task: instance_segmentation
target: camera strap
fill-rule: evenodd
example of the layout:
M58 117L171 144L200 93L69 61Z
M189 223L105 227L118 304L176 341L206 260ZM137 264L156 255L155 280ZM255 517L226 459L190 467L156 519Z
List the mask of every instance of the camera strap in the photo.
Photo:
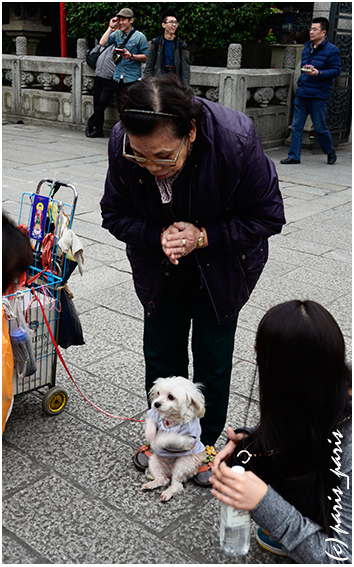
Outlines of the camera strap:
M128 35L121 45L121 46L119 47L124 48L127 43L131 37L135 32L135 30L136 29L132 28ZM117 64L119 63L121 58L121 54L117 55L118 54L113 54L117 56L114 59L115 63Z

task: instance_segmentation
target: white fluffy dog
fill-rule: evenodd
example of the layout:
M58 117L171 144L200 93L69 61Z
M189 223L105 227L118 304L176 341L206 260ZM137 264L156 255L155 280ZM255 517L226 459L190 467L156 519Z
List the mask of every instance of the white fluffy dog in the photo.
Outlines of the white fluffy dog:
M201 429L199 419L205 415L204 397L200 390L200 386L183 377L158 378L149 393L151 405L146 422L146 436L154 452L149 461L149 466L145 476L153 481L144 484L140 489L144 490L151 490L155 488L167 486L171 479L171 484L161 495L161 501L167 501L175 494L183 490L183 482L197 474L199 468L205 457L205 447L200 440Z

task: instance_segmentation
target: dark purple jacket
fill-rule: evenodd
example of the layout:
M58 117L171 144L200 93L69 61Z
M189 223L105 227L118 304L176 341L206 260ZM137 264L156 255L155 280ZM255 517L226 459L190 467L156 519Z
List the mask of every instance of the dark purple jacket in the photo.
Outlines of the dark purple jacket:
M262 271L268 256L268 237L281 232L282 226L285 222L282 198L279 190L277 174L273 162L265 155L251 120L245 115L201 98L205 116L203 124L198 128L195 145L200 149L198 153L193 150L185 165L188 175L184 180L183 189L186 195L185 207L178 220L187 221L207 230L209 246L191 253L211 298L219 324L227 323L236 316L249 297ZM160 238L162 228L171 224L166 216L166 205L162 205L160 194L154 178L146 169L130 162L122 156L122 145L123 133L119 122L114 126L109 143L109 167L106 179L104 196L101 201L103 224L117 239L127 243L127 254L131 264L136 292L144 307L147 316L152 316L156 310L169 275L170 264L161 247ZM173 185L177 197L178 182L183 176L183 172Z

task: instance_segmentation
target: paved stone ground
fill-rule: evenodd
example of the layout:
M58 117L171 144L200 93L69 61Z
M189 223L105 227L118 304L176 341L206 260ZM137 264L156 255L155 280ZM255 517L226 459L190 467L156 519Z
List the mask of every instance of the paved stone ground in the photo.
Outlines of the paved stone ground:
M132 455L143 439L143 426L139 423L120 421L102 415L84 401L58 362L57 384L68 389L69 399L65 410L54 418L42 412L40 395L36 392L17 398L3 437L3 563L114 564L211 564L234 563L220 552L218 537L219 506L208 490L188 482L185 491L168 503L160 503L158 492L140 493L143 476L132 465ZM134 292L130 269L122 244L101 228L99 205L107 166L107 139L86 139L82 132L34 125L4 124L3 129L3 208L17 219L22 192L34 190L39 180L47 177L73 183L80 194L73 228L85 246L85 272L83 277L75 273L70 280L87 344L62 351L66 362L84 394L103 409L116 415L143 418L146 410L142 346L143 314ZM277 165L286 211L287 222L282 234L270 239L270 257L256 290L240 315L236 339L230 401L227 423L235 427L243 424L255 363L253 347L257 324L267 309L273 305L292 298L310 298L323 304L337 319L345 336L348 359L351 351L351 146L338 148L338 163L330 168L320 150L304 151L301 165L281 166L278 161L288 153L284 147L267 152ZM240 563L293 563L261 550L253 537L250 552ZM255 391L248 423L256 423L258 410L257 395ZM216 446L220 451L226 439L224 433Z

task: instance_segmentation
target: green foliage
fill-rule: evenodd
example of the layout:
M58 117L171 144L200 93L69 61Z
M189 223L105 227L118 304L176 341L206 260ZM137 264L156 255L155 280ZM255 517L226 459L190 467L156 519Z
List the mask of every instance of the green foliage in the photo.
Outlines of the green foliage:
M241 43L260 40L273 41L273 37L270 32L272 15L281 12L268 2L220 2L216 3L208 2L138 2L128 3L98 2L65 2L68 27L68 35L72 37L84 37L90 40L99 39L107 28L110 18L123 7L131 7L135 15L135 21L134 26L145 34L148 40L161 34L163 30L160 23L160 13L167 9L175 10L178 19L180 23L177 34L187 42L195 55L206 59L213 53L226 53L229 43Z

